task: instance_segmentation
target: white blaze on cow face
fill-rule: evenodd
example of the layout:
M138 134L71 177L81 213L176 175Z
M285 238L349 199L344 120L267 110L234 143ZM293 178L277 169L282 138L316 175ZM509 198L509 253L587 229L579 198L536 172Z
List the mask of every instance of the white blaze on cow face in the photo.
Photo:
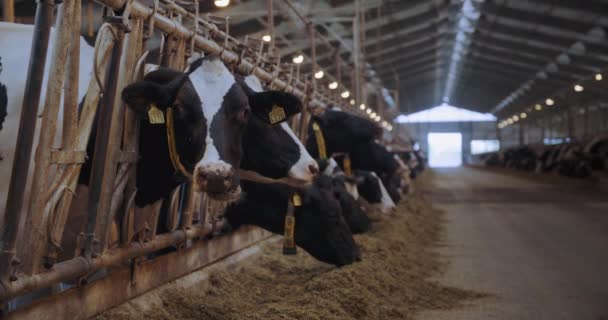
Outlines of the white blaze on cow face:
M293 131L285 121L279 125L289 136L298 147L299 151L299 158L296 163L293 164L289 170L287 177L291 185L305 185L312 182L317 172L319 171L317 162L314 159L308 152L305 147L297 137ZM255 75L251 75L244 78L244 82L255 92L262 92L263 88L259 79Z
M219 148L214 142L212 130L212 125L221 108L225 96L235 83L234 77L220 59L213 58L205 60L201 66L189 76L192 83L201 101L201 106L205 118L207 122L206 147L204 154L202 158L195 167L195 176L200 172L215 175L233 175L234 171L231 165L222 159L219 153Z
M381 179L377 176L375 172L371 172L371 173L377 180L379 184L381 191L382 196L380 206L381 211L384 213L388 213L391 209L395 207L395 203L394 202L388 193Z

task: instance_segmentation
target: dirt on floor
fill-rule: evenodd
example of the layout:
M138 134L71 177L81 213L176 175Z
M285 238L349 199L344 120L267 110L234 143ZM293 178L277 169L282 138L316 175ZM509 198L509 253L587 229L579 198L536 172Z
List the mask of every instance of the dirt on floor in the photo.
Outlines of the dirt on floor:
M445 267L435 251L442 235L442 212L435 209L416 191L389 216L376 212L371 214L375 222L372 231L355 237L362 250L362 261L342 268L337 268L317 261L300 249L295 257L281 255L281 241L270 241L262 246L262 254L243 263L233 270L224 270L212 273L209 280L189 289L170 289L161 293L161 302L153 304L148 310L139 310L130 306L120 306L96 317L100 319L208 319L213 320L254 319L412 319L417 312L426 309L446 309L453 308L481 295L477 293L441 285L430 278L439 274ZM429 183L429 177L425 174L420 184Z

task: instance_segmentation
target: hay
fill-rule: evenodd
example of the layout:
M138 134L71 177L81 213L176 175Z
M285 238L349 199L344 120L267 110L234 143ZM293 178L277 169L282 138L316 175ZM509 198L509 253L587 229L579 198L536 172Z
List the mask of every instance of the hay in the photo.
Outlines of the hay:
M282 256L280 241L274 241L264 245L263 254L244 263L234 270L225 270L211 274L209 280L189 289L175 289L167 290L161 294L161 302L153 305L150 310L140 311L122 306L97 317L101 319L208 319L213 320L258 319L411 319L419 311L427 309L447 309L457 307L463 302L482 295L459 289L444 286L430 279L439 274L444 267L434 250L442 233L441 213L430 206L419 193L415 193L402 203L392 215L372 214L376 221L371 231L355 238L361 247L363 261L340 268L318 262L301 250L297 256Z

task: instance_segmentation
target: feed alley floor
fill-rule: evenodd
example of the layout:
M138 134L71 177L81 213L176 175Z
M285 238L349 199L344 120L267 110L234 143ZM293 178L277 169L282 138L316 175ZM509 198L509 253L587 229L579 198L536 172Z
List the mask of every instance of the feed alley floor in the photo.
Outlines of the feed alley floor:
M428 311L419 315L417 319L553 319L575 319L608 320L608 191L600 192L598 186L566 178L537 176L500 170L479 169L463 167L454 169L435 169L434 187L424 191L435 206L446 211L446 233L440 251L442 257L448 261L447 270L438 280L443 284L489 294L487 298L475 300L462 308L445 311Z

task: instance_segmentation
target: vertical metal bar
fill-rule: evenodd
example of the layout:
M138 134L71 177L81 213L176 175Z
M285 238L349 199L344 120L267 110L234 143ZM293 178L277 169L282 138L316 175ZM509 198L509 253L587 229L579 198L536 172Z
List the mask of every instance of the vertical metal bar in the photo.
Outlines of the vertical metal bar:
M13 22L15 21L14 8L14 0L3 0L3 21L8 22Z
M355 6L356 10L355 12L355 16L353 20L353 40L354 62L354 81L352 81L354 84L354 90L355 96L357 101L361 101L361 103L366 103L362 99L360 84L360 27L359 29L360 21L360 7L359 0L355 0Z
M33 36L32 47L30 54L28 71L20 119L14 159L7 198L5 214L5 224L1 239L0 276L3 281L8 280L12 262L15 257L15 244L18 232L18 228L23 207L23 200L30 164L31 154L41 90L44 74L54 4L54 0L39 0L37 4Z
M87 23L87 36L89 37L93 37L94 35L94 30L93 11L93 0L88 0L87 3L86 11Z
M122 51L122 40L124 33L124 27L120 18L116 18L119 20L114 24L118 39L116 40L113 48L108 71L105 81L105 85L106 91L102 99L102 107L99 111L94 153L93 152L89 197L87 207L87 215L85 247L85 257L90 258L94 256L95 234L97 221L102 221L103 217L98 218L98 214L103 214L103 212L98 212L99 203L102 195L102 183L104 180L105 168L106 162L112 160L108 158L110 139L110 131L112 123L112 117L114 109L114 98L116 94L117 84L117 80L119 73L120 58Z
M267 0L268 18L268 26L269 34L271 38L269 49L269 53L273 54L275 47L275 36L274 19L273 0Z

